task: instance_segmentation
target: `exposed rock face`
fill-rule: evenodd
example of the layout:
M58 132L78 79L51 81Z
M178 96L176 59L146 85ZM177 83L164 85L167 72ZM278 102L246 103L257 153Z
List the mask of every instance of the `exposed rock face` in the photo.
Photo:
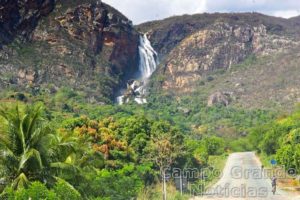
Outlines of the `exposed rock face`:
M292 49L299 44L300 33L299 18L285 19L267 16L255 13L233 14L210 14L186 15L148 23L133 27L130 20L113 8L98 0L1 0L0 5L0 92L6 88L11 88L25 92L47 92L52 95L62 87L70 88L84 93L86 98L91 102L106 102L113 99L120 87L125 88L128 80L132 79L138 70L138 59L139 31L146 33L159 57L160 65L156 71L156 84L161 89L173 91L175 95L194 92L201 85L205 85L204 81L215 84L219 77L212 79L207 78L211 72L232 69L235 64L241 63L251 55L258 57L265 55L274 55L287 49ZM244 78L247 74L233 75L232 79L226 80L226 85L232 82L235 86L229 91L234 91L245 102L252 94L257 92L271 73L265 68L258 72L259 66L251 72L252 77L260 74L260 85L252 91L248 91L250 83ZM290 99L292 103L299 95L298 85L294 83L297 78L292 78L293 83L288 84L289 88L284 88L284 95L278 95L277 99ZM211 103L219 102L228 105L221 94L213 97ZM280 76L281 71L292 77L297 75L284 67L273 76ZM129 88L126 95L131 98L136 98L137 94ZM214 89L209 91L207 97L214 91L227 91L227 88L216 88L210 87ZM299 60L293 59L293 72L299 71L296 64ZM279 87L269 91L268 96L273 96L278 91ZM264 89L272 88L267 80ZM272 85L276 85L282 80L276 80ZM271 72L275 71L273 67Z
M17 36L23 39L27 39L36 26L40 18L49 14L53 10L54 6L54 0L32 0L28 1L24 0L13 1L9 0L2 0L0 3L0 45L9 43Z
M300 87L299 89L300 81L299 76L300 68L299 64L300 60L300 46L278 54L274 54L260 58L251 62L244 63L242 67L235 67L221 75L219 74L214 74L215 81L205 82L205 85L199 87L197 93L208 97L216 91L228 91L232 92L230 105L246 108L258 108L262 109L271 108L279 108L285 111L294 109L295 104L299 103L300 93Z
M98 4L85 4L75 7L75 9L69 9L62 15L55 18L55 19L59 24L68 34L72 39L81 41L87 45L87 46L93 53L98 54L107 49L111 51L109 57L106 58L116 67L118 73L125 72L129 74L134 73L136 69L131 66L136 66L138 41L138 34L134 30L130 21L115 10L99 2ZM128 66L127 71L123 70L124 66Z
M298 45L298 40L300 33L300 28L295 25L295 20L290 20L279 18L271 17L255 13L247 13L243 14L216 14L188 15L166 19L165 20L146 23L138 26L141 31L147 32L154 47L159 53L161 62L159 68L160 75L164 77L159 86L165 90L174 91L179 94L194 92L207 75L209 73L218 70L225 70L229 69L234 65L242 62L251 55L259 57L284 51Z
M279 18L268 16L258 13L243 13L239 14L235 13L212 14L204 13L205 14L187 15L171 17L163 20L160 20L151 22L147 22L137 26L137 29L142 32L146 32L154 48L158 53L162 59L180 43L184 39L194 33L200 30L206 29L212 25L218 23L226 23L232 25L243 25L247 24L252 27L253 26L258 26L262 24L266 27L268 34L285 35L293 36L298 35L299 38L300 27L297 25L299 17L289 19Z
M8 1L2 5L0 7L13 13L10 15L0 16L1 23L0 27L6 27L6 31L0 35L0 42L6 44L0 52L0 85L8 87L15 85L26 88L29 85L37 85L47 90L51 90L51 88L69 87L86 93L88 99L94 99L99 102L114 98L114 94L121 84L125 85L127 80L132 77L138 69L138 56L139 34L133 27L131 21L116 10L98 0L72 1L56 1L47 0L43 1L25 1L17 6L13 5L12 1ZM19 35L27 40L12 40ZM19 15L23 17L17 17L15 20L11 18ZM19 9L11 8L14 6Z
M165 72L168 78L163 85L163 89L179 89L183 92L189 92L193 91L195 85L201 80L203 74L221 69L226 69L245 60L248 56L253 54L258 56L267 55L288 49L297 44L296 41L280 36L267 34L266 28L262 23L261 25L252 27L248 24L236 26L238 25L232 26L226 23L217 23L206 29L195 32L185 39L167 55L164 63L165 67Z

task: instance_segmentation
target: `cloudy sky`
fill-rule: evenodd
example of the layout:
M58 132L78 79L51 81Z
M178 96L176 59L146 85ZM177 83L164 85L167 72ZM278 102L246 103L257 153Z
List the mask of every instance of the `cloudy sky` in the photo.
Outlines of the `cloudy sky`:
M151 20L162 19L170 16L186 14L190 14L208 12L260 12L269 15L277 16L287 18L295 16L300 15L300 0L103 0L103 2L107 3L118 9L120 11L133 21L134 24L137 24Z

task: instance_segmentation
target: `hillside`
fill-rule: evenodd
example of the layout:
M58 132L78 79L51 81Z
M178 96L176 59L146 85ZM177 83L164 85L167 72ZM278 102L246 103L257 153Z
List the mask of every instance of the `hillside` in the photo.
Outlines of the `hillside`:
M153 84L156 92L163 90L171 93L176 96L189 95L196 93L203 97L205 102L209 98L218 98L213 96L217 92L226 93L221 95L224 101L230 101L236 98L236 102L239 106L270 108L274 103L285 107L289 107L299 100L297 76L299 76L299 68L296 63L298 62L299 58L295 53L299 47L298 39L300 34L300 27L297 23L296 18L288 19L278 18L255 13L245 13L241 14L211 14L187 15L169 18L164 20L151 22L139 25L136 29L147 33L155 49L159 52L160 60L159 68L153 80ZM250 60L252 60L248 67L238 70L238 73L232 74L229 71ZM228 83L239 85L243 84L241 80L246 80L250 84L245 84L242 89L237 86L234 90ZM270 100L271 104L260 102L266 100L267 96ZM268 66L263 66L255 61L265 62ZM251 102L251 99L256 97L259 98ZM226 82L220 82L226 77ZM267 94L260 91L269 91ZM231 96L235 97L224 97L224 95ZM263 80L255 82L255 79Z
M300 27L294 25L297 25L297 17L287 19L269 16L258 13L217 13L211 14L205 13L203 14L187 15L170 17L163 20L159 20L155 21L147 22L136 26L137 30L144 32L147 32L154 48L158 51L162 58L167 54L178 44L186 37L195 32L210 26L215 23L220 22L237 25L242 25L257 26L263 24L266 26L266 30L270 33L280 35L290 35L299 37Z
M82 92L87 102L110 102L121 85L137 71L138 63L138 53L139 35L132 26L131 21L115 9L99 1L91 0L89 1L27 1L17 6L15 1L1 1L1 6L6 12L1 12L0 31L0 43L2 47L0 51L0 83L2 93L6 87L10 91L16 90L31 94L34 89L36 95L46 93L54 94L63 87Z
M300 29L298 17L287 19L268 16L257 13L203 14L176 16L135 26L121 13L107 4L94 0L83 1L33 1L16 6L14 2L2 2L6 12L1 12L0 31L0 84L1 88L0 93L2 98L16 98L16 92L22 92L21 96L31 99L48 98L47 96L58 96L62 93L76 93L73 99L95 104L113 103L121 88L125 88L127 82L137 75L140 57L138 48L140 32L146 33L153 47L158 54L159 66L152 78L150 94L154 99L157 93L167 93L178 96L200 95L204 103L210 98L213 104L220 101L247 107L270 107L274 103L288 108L299 100L297 76L300 70L294 63L298 63L298 58L295 54L300 44ZM232 76L231 71L251 59L251 66L239 70ZM258 103L265 99L266 93L259 95L262 89L269 92L268 96L271 100L272 104ZM252 81L258 74L262 74L263 81L256 82ZM241 90L238 86L233 89L229 83L243 86ZM255 61L266 62L268 66L262 66ZM257 96L257 101L249 103L251 98ZM285 67L283 72L282 63Z
M300 102L300 91L299 87L300 83L299 76L300 68L299 64L300 60L299 47L297 47L284 52L256 58L257 57L250 57L240 64L234 65L229 70L223 70L223 69L208 73L205 77L203 81L199 83L192 95L195 97L195 101L207 102L209 103L219 92L224 99L218 100L211 103L217 103L224 104L227 100L230 105L245 109L250 109L254 108L263 109L282 110L286 111L294 108L297 102Z

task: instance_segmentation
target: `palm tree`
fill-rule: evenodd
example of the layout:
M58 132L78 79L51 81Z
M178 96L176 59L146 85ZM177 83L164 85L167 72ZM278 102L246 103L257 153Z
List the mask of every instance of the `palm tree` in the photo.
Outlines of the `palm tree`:
M67 164L63 164L66 160L74 151L74 145L75 143L68 138L60 137L43 117L43 110L42 106L26 106L22 111L18 105L12 109L0 109L0 115L3 119L0 123L0 176L5 178L1 179L6 185L12 183L12 185L15 189L22 187L27 186L30 181L37 180L44 182L48 182L52 180L63 165L65 169Z

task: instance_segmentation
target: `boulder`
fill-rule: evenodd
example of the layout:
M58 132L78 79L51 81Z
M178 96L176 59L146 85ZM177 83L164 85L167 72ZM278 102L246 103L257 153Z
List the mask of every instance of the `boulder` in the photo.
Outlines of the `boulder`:
M228 106L229 105L231 100L231 96L232 94L228 92L223 92L217 91L219 92L216 92L210 95L208 99L207 105L211 107L211 106L218 105Z

